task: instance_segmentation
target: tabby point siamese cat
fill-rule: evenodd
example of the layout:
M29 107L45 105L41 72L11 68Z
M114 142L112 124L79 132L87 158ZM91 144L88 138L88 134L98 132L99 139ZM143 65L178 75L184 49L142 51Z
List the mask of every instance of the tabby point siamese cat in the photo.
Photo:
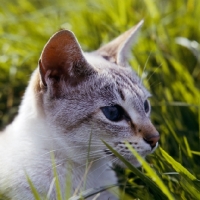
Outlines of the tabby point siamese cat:
M56 195L54 169L56 168L63 199L68 185L66 179L71 177L71 188L72 195L77 188L82 188L85 180L85 189L96 188L118 182L115 173L112 169L112 164L123 165L104 144L102 140L106 141L113 148L119 152L135 166L140 167L139 163L127 148L125 142L127 142L143 157L155 150L159 139L159 135L149 118L150 113L149 92L145 89L140 80L129 65L127 59L132 44L144 21L141 22L112 41L95 51L88 53L83 52L74 34L67 30L62 30L53 35L49 40L42 51L38 66L31 78L20 107L19 112L14 120L0 135L0 193L9 199L16 200L34 200L27 178L28 176L40 195L48 195L49 199L56 199ZM98 199L120 199L107 191L102 193ZM87 170L85 164L89 162Z

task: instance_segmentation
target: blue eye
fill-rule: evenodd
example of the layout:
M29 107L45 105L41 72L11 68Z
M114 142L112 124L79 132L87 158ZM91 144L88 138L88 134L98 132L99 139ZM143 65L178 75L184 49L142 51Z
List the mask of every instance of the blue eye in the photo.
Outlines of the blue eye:
M117 122L118 121L122 120L123 116L124 116L124 112L123 110L120 106L116 105L112 106L109 106L101 107L101 109L103 113L106 117L108 119L111 121Z
M146 100L145 99L144 105L144 109L146 113L148 113L150 109L149 102Z

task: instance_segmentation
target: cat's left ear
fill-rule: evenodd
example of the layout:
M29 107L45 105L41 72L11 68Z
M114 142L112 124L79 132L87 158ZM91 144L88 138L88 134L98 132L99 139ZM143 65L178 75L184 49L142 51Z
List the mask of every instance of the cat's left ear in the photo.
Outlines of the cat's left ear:
M61 80L64 80L66 84L74 86L79 84L85 79L92 73L92 69L87 62L84 56L80 46L74 34L70 31L66 30L62 30L53 35L49 40L45 46L42 52L39 62L39 67L41 82L44 86L52 87L54 90L58 90L59 84ZM48 85L48 80L52 83Z
M134 41L135 40L140 29L144 21L142 20L135 26L130 29L113 40L96 51L96 52L108 60L117 64L121 66L126 66L127 64L127 58L129 54Z

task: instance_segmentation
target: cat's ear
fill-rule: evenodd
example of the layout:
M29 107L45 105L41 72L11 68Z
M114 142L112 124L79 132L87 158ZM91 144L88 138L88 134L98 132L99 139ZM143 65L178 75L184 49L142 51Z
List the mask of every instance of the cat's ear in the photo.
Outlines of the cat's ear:
M89 66L83 55L81 48L73 33L67 30L62 30L53 35L49 40L45 46L41 55L39 62L39 68L41 80L44 86L47 86L48 78L54 83L58 83L61 79L67 82L67 84L75 85L81 82L86 76L89 72Z
M126 66L127 64L127 58L131 50L131 48L135 39L136 39L138 33L143 23L143 20L142 20L135 26L130 29L113 40L96 51L99 54L108 60L117 64L121 66Z

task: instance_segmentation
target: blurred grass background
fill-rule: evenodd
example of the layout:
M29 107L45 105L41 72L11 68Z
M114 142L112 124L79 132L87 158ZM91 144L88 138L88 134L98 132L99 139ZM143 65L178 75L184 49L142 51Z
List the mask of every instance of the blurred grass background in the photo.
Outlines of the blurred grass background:
M133 51L130 63L142 79L146 87L151 91L152 95L151 101L152 107L152 120L161 134L160 146L185 167L200 180L200 90L200 0L182 0L178 1L154 0L128 0L124 1L120 0L111 0L107 1L103 0L70 0L66 1L62 0L55 1L49 0L45 0L41 1L37 0L1 0L0 15L0 126L2 130L13 118L16 114L22 97L32 71L36 68L39 57L44 45L52 34L61 29L69 29L73 31L78 39L84 51L92 51L125 31L144 18L145 22ZM176 177L170 178L165 175L163 179L171 191L182 199L191 199L178 183ZM158 151L153 155L148 157L149 160L160 173L172 171L172 168L163 161L161 153Z

